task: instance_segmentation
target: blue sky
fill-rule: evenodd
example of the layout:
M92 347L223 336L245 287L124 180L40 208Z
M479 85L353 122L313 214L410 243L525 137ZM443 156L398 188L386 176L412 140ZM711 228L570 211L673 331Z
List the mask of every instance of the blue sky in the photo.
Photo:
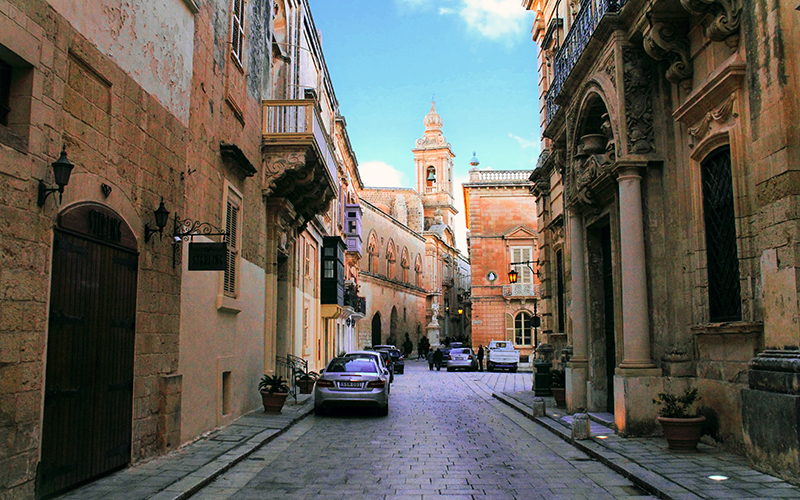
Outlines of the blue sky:
M443 133L456 154L454 176L458 182L466 180L473 151L477 153L482 168L507 169L531 169L539 155L538 98L535 45L530 38L532 15L521 7L521 0L309 0L317 29L322 33L323 51L342 113L347 121L349 135L366 185L414 187L413 146L424 133L423 120L435 95L436 108L443 121ZM457 201L458 209L463 212L462 201ZM460 200L460 187L455 196Z

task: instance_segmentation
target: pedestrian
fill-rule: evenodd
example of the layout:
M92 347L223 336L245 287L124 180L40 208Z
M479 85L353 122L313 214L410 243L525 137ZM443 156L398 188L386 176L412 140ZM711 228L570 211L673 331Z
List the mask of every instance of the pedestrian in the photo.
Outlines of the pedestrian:
M437 348L435 352L433 354L434 363L436 367L437 371L440 371L443 359L443 354L439 347Z
M413 343L410 338L408 333L405 333L405 340L403 344L403 353L405 357L410 357L410 356L413 351Z
M434 365L434 353L430 350L427 355L427 361L429 366L429 370L433 371Z
M424 355L424 344L422 340L420 340L417 345L418 357L417 359L423 359Z
M477 354L477 358L479 371L483 371L484 347L480 343L479 348Z

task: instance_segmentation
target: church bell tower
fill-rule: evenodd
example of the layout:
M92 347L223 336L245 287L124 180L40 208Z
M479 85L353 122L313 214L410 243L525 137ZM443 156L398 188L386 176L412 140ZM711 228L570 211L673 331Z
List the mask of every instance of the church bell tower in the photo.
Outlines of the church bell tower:
M451 228L454 224L454 217L457 212L454 204L453 189L453 159L455 155L442 133L442 119L435 109L435 102L433 102L430 111L424 118L425 129L424 136L416 141L416 146L413 150L415 161L417 190L420 194L423 202L424 218L424 230L437 223L437 211L441 213L442 222Z

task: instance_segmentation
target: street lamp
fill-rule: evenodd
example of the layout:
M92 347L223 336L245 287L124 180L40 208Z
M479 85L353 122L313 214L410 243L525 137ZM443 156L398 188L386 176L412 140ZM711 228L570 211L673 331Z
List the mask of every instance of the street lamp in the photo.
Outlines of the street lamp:
M154 212L156 224L157 228L151 228L148 222L145 226L145 242L148 242L153 234L157 233L161 236L164 228L167 224L170 212L166 209L162 197L159 207Z
M59 158L51 164L54 173L54 177L57 187L53 188L48 188L42 180L39 181L38 190L38 198L37 203L39 207L44 205L47 197L54 192L58 192L60 196L63 195L64 189L68 184L72 170L74 166L67 157L67 153L63 147Z

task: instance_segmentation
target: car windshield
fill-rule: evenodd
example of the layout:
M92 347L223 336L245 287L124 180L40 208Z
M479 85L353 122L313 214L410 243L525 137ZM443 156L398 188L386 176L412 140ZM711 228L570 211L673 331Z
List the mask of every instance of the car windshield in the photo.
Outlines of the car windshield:
M465 354L469 353L469 349L459 348L457 349L453 349L451 350L451 354Z
M347 353L345 357L352 358L359 358L363 359L376 360L376 362L378 358L386 359L382 356L376 352L376 354L366 353Z
M377 373L378 371L375 362L365 357L349 357L347 358L337 358L331 361L325 373Z
M506 348L508 345L508 343L506 342L496 342L494 347L500 349Z

